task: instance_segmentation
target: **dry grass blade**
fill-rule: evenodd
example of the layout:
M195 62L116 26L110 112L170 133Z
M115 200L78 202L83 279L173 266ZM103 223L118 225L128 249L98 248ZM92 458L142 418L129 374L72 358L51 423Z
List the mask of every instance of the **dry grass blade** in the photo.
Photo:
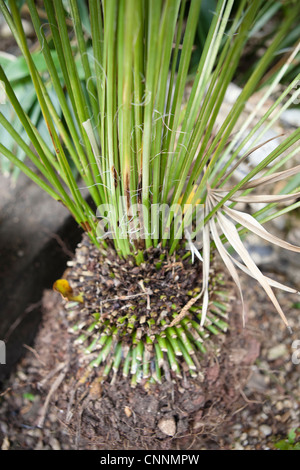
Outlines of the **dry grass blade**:
M291 293L296 294L300 294L297 290L289 287L270 278L266 276L265 277L265 278L268 283L271 287L274 287L285 291ZM245 273L253 278L255 278L255 277L249 269L244 265L237 260L231 255L228 253L229 256L234 263Z
M188 230L185 230L185 234L188 244L191 254L192 260L192 265L194 262L195 255L202 263L203 261L203 259L200 253L193 242L192 241L191 236Z
M278 203L292 201L300 197L300 192L296 192L298 193L289 194L275 195L253 195L245 196L231 197L230 200L234 202L251 203ZM218 198L220 201L221 197L218 193Z
M239 166L241 164L254 152L262 147L268 143L284 135L285 134L281 134L273 137L259 144L251 149L233 165L227 173L220 179L218 183L219 185L223 183L223 181L225 181Z
M102 180L103 180L103 174L100 162L100 154L97 142L96 141L92 124L91 119L88 119L88 120L82 123L82 125L86 133L90 143L97 165L98 170Z
M277 311L281 317L286 326L289 328L288 322L280 306L278 301L265 277L259 269L253 260L244 246L240 238L237 230L234 224L230 221L222 214L218 213L217 215L218 221L223 232L227 239L238 254L241 258L245 264L252 273L254 277L261 285L269 297Z
M241 190L252 189L261 185L269 184L277 182L300 173L300 164L290 169L285 170L265 176L251 180L244 184L240 189ZM221 193L225 191L227 193L233 190L234 187L224 188L214 188L214 192Z
M211 218L210 225L211 233L217 249L224 263L235 283L238 289L241 300L242 310L243 326L245 326L245 312L243 295L241 286L239 276L230 258L229 254L225 248L218 234L217 228L214 220Z
M287 242L268 232L254 217L249 214L231 209L225 206L223 208L224 212L237 222L241 224L262 238L278 246L295 252L300 253L300 247L291 244Z
M244 185L243 185L241 189L246 190L244 189L249 189L262 185L269 184L277 182L294 175L298 174L300 171L300 165L297 165L297 166L290 169L284 170L280 172L275 173L271 175L261 177L248 182Z
M179 323L187 314L190 308L200 299L203 294L203 289L197 296L192 298L182 309L180 312L168 326L168 324L163 327L162 330L166 329L167 328L172 327Z
M209 226L205 225L203 229L203 285L202 289L203 293L202 314L201 319L201 326L203 326L205 321L208 307L209 296L208 291L209 276L210 264L210 243ZM207 208L205 208L205 212L209 212Z

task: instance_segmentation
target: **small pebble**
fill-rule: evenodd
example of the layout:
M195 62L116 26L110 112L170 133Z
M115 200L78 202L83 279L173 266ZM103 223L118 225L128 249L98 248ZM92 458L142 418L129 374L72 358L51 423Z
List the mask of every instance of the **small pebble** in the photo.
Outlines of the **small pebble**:
M61 450L61 447L59 442L56 438L52 437L50 437L49 441L50 447L51 445L52 450Z
M30 36L32 35L34 31L32 26L30 22L24 19L22 19L22 25L26 36ZM7 23L4 23L1 28L0 35L1 33L2 38L8 38L12 36L12 33Z
M292 404L291 400L287 399L286 398L283 402L284 407L287 408L292 408L293 406L293 402Z
M286 344L279 344L269 349L268 354L268 359L269 361L273 361L286 355L287 353L287 349L285 345Z
M269 426L264 424L260 426L259 425L259 429L261 433L265 436L268 436L272 434L272 428Z
M6 437L8 436L5 436L2 443L1 448L1 450L9 450L10 448L10 442L8 438Z
M292 126L297 128L300 127L300 110L297 108L291 108L293 109L288 109L284 111L281 115L280 119L284 126Z
M169 436L174 436L176 432L176 424L174 418L175 417L169 417L167 418L163 418L159 421L158 426L158 427L160 430L160 431Z
M20 370L20 371L17 372L18 378L22 381L26 382L27 381L27 377L25 373Z
M279 401L280 402L275 403L277 404L275 405L277 410L280 411L282 410L284 406L283 407L283 403Z
M44 450L44 445L42 440L39 440L37 444L34 449L35 450Z
M249 432L249 436L254 437L258 437L259 433L257 429L251 429Z
M242 91L242 88L238 87L237 85L233 83L229 83L229 84L226 90L225 97L225 101L230 104L234 104Z
M238 442L236 442L234 446L234 449L232 450L244 450L244 447Z
M132 410L127 406L125 406L124 411L126 415L128 418L131 417L132 413Z

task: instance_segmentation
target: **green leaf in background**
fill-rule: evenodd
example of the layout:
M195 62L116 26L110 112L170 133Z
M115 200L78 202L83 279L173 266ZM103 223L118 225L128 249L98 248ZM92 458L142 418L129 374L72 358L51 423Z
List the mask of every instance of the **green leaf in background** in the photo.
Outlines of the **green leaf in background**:
M300 443L299 438L300 428L295 428L290 430L288 434L286 439L283 439L279 441L274 444L276 449L281 450L300 450Z

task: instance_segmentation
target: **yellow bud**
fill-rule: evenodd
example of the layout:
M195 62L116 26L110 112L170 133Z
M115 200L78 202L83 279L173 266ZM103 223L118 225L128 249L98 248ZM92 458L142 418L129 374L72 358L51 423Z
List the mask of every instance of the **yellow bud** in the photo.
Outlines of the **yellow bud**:
M61 294L64 299L67 300L71 301L75 301L83 303L83 295L81 294L77 295L77 296L73 294L73 290L68 281L64 279L58 279L53 285L53 289Z

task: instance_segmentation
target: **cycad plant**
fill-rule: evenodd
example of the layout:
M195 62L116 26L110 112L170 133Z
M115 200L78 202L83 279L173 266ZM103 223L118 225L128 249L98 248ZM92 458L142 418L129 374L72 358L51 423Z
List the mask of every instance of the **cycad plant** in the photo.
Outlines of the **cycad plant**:
M299 2L291 2L289 12L263 56L259 60L228 113L222 112L225 93L237 73L240 59L254 27L258 28L264 2L257 0L218 0L195 74L189 72L201 7L201 0L90 0L83 24L78 0L43 0L47 21L41 22L34 0L26 1L48 72L40 74L28 48L16 0L0 1L1 10L25 59L52 144L46 142L18 100L4 70L0 68L2 86L19 119L22 132L18 132L1 112L0 123L31 160L31 165L21 161L1 143L0 151L51 196L66 206L86 233L77 258L71 263L70 277L56 282L55 287L67 299L74 316L74 331L78 333L77 341L94 358L89 364L98 368L104 378L121 370L124 376L131 374L133 385L142 380L160 381L162 374L180 376L187 371L193 376L201 369L201 357L207 350L205 338L227 330L228 294L222 275L228 269L242 298L239 269L259 282L287 326L288 322L273 292L273 287L296 293L293 289L265 276L254 263L242 242L244 233L249 230L272 243L299 253L300 249L267 232L261 224L300 206L300 187L283 186L279 195L258 191L298 173L300 165L293 167L290 163L298 151L300 129L278 136L279 144L240 180L233 179L241 164L245 164L252 152L264 144L264 136L300 94L298 74L271 105L270 97L291 67L300 47L300 41L293 47L280 67L273 67L271 80L246 118L241 118L243 110L274 62L274 55L299 16ZM235 205L239 203L265 203L262 209L252 214L236 210ZM48 88L55 91L60 113L53 104ZM215 265L215 252L224 262L225 266ZM59 75L53 59L53 49L59 62ZM31 144L22 138L24 130Z

